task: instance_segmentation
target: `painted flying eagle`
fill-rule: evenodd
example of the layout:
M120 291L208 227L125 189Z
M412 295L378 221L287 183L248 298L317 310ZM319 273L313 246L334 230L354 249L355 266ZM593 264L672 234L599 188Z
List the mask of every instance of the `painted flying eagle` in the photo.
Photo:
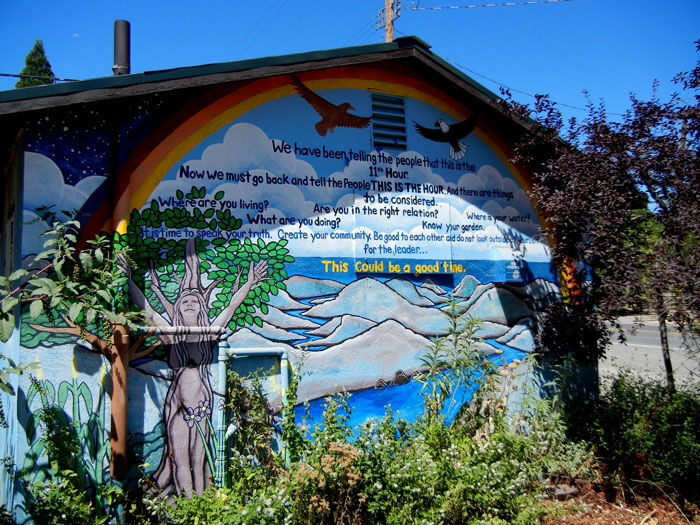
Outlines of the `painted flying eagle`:
M365 128L370 124L371 117L361 117L347 113L349 109L355 111L353 106L346 102L339 105L335 105L325 99L312 91L300 81L296 75L291 75L292 82L296 90L311 106L322 118L315 126L316 129L320 136L325 136L328 131L332 133L335 127L361 128Z
M459 141L467 136L476 128L477 118L474 114L467 119L449 126L444 120L440 119L435 122L435 128L427 128L419 124L414 121L414 125L417 132L424 137L429 140L437 142L447 142L450 146L450 157L456 161L460 160L466 155L467 147Z

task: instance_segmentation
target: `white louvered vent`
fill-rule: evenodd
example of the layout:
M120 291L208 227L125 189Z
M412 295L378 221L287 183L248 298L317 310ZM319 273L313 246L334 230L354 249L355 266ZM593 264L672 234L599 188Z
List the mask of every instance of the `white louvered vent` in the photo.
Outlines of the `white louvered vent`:
M372 109L372 141L374 149L382 149L398 152L407 151L405 111L404 98L376 93L371 93Z

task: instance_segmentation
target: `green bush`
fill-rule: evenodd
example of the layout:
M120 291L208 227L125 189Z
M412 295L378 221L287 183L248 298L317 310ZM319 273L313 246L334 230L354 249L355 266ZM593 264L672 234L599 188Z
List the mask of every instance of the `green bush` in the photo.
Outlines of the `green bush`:
M463 411L458 420L450 425L430 406L424 418L412 424L395 416L390 409L382 420L370 420L354 431L349 425L351 397L347 394L329 397L320 423L311 428L305 423L295 428L294 461L289 468L283 468L280 455L275 469L260 467L272 464L268 448L258 461L250 448L246 455L236 451L229 463L234 474L229 488L212 490L191 499L179 498L173 507L161 500L150 500L151 511L164 523L232 524L243 523L325 524L484 523L538 523L548 512L541 502L544 482L564 476L580 475L590 469L591 456L584 446L570 442L566 437L564 424L549 402L524 403L522 419L528 419L528 431L516 430L503 410L503 391L490 384L487 389L493 393L488 419L483 416L484 409ZM481 430L473 421L490 427ZM503 374L493 374L491 383Z
M106 518L96 518L95 510L90 503L86 502L83 494L75 488L74 483L65 478L59 481L46 481L32 486L32 502L29 508L31 515L35 522L44 525L64 525L69 524L84 525L106 523Z
M459 425L448 426L434 420L428 425L407 423L390 413L381 420L368 422L354 435L346 432L345 417L349 412L346 397L329 400L324 417L325 425L316 427L307 436L305 458L267 481L267 485L241 490L244 485L235 483L231 488L207 491L203 496L178 499L173 507L162 501L152 500L152 511L160 515L161 522L189 524L285 523L303 524L506 523L535 524L546 515L546 509L540 502L544 482L569 468L577 470L590 458L584 451L557 437L563 435L561 424L551 433L544 432L545 424L534 422L541 430L531 435L515 433L505 425L501 425L487 437L474 437ZM250 470L258 468L249 463Z
M646 486L660 485L671 488L687 500L697 501L700 495L700 391L697 385L688 385L673 392L658 382L621 374L600 396L598 400L579 407L578 411L572 414L575 424L571 426L572 435L590 442L606 468L609 479L638 490ZM587 423L582 424L583 417Z
M285 509L287 502L284 498L284 491L273 482L268 488L258 489L242 495L234 489L227 488L217 489L212 488L208 490L201 496L195 496L190 499L183 497L177 499L175 506L157 498L147 502L151 512L159 518L159 523L208 525L219 524L233 525L254 524L267 524L286 523L284 518L288 513Z

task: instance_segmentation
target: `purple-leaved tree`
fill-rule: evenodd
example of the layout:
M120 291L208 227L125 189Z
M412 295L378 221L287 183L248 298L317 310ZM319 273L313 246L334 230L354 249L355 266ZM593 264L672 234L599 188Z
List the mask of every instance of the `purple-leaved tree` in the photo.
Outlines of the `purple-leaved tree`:
M549 354L572 355L582 361L596 359L603 355L610 338L609 323L619 328L615 321L621 312L652 312L658 317L668 386L674 388L673 372L666 335L666 324L671 321L687 336L697 335L700 310L700 61L693 70L678 75L674 80L684 93L663 101L656 97L644 102L632 95L630 108L618 122L608 118L604 104L590 104L585 118L564 123L560 112L546 96L537 97L534 109L516 105L512 109L535 120L516 148L516 159L528 166L534 177L532 196L547 219L548 233L554 242L553 256L568 289L564 301L552 306L547 313L539 337L541 350Z

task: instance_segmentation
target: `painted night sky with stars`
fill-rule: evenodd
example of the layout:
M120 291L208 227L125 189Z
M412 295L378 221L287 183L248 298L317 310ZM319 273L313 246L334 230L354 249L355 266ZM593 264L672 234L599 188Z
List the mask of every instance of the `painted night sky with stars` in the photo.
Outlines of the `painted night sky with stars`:
M22 241L22 253L24 258L41 251L45 239L42 235L48 228L48 224L41 220L36 210L42 207L50 207L62 221L70 216L61 212L81 211L77 218L82 222L87 221L101 203L110 198L112 191L111 182L138 145L159 126L183 106L182 95L165 92L119 101L118 105L110 101L85 106L79 105L55 108L27 121L25 129L24 149L25 179L23 220L26 225Z
M74 185L87 176L108 176L110 161L109 133L105 130L107 119L94 110L80 111L71 108L36 120L26 128L25 150L41 154L53 160L62 171L66 185Z
M174 102L176 97L169 93L156 93L147 97L141 96L131 104L120 105L119 114L114 114L111 104L107 102L100 105L91 105L89 110L81 106L72 106L65 108L58 108L44 116L28 122L25 135L25 151L41 154L54 161L62 173L66 184L73 186L81 180L90 176L108 177L111 171L116 172L137 144L173 111L173 106L168 102ZM110 147L110 134L118 135L118 141L111 140L114 146ZM114 147L115 142L119 145Z

